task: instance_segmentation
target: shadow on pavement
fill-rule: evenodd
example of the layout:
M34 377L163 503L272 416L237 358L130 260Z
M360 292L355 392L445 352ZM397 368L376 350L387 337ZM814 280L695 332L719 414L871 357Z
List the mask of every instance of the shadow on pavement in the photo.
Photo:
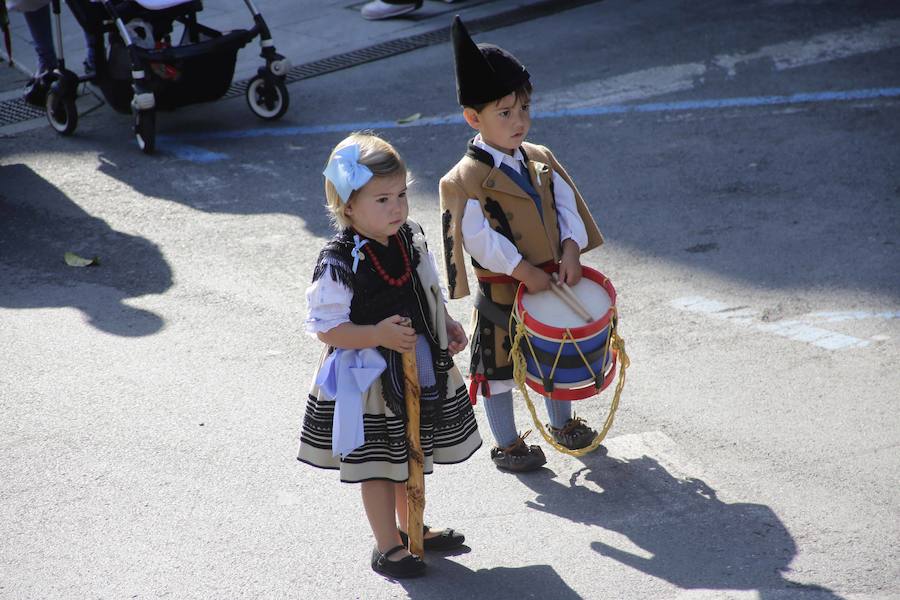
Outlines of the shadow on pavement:
M605 272L610 250L634 251L643 258L768 289L868 291L899 297L897 270L898 188L894 149L899 125L887 115L893 104L805 103L791 106L679 111L535 119L528 140L551 147L576 181L609 245L586 256L586 262ZM323 208L322 171L329 149L347 132L287 133L292 128L322 128L348 122L371 123L420 111L427 116L456 112L449 47L344 70L291 85L292 109L273 125L256 122L239 97L159 114L160 156L145 157L135 148L127 115L85 120L74 139L57 141L55 147L100 153L101 172L150 197L171 200L203 212L242 215L281 214L299 217L311 233L324 238L331 232ZM887 49L873 62L865 56L827 61L802 70L778 71L768 58L742 63L733 77L712 63L716 56L751 56L763 46L802 42L852 26L885 23L897 17L897 8L889 3L867 1L854 3L783 3L760 10L759 3L726 2L710 11L676 3L663 8L648 2L621 12L619 28L604 11L580 11L585 27L526 37L512 47L533 69L536 96L573 94L602 107L603 97L572 82L614 83L654 69L703 64L705 76L687 89L638 99L633 102L701 101L831 90L837 85L861 88L889 85L898 52ZM383 130L386 137L395 142L420 180L412 202L427 198L436 223L438 179L462 156L470 130L464 125ZM166 144L190 146L201 154L226 156L213 162L175 158ZM517 32L533 30L525 24L478 38L506 42ZM543 56L572 55L565 69L554 68ZM358 102L351 99L353 90L366 90ZM675 23L691 32L658 25Z
M310 232L318 236L330 236L332 231L324 201L322 170L330 147L344 137L342 133L326 143L319 141L308 148L287 143L282 139L266 140L266 151L260 155L254 154L253 145L239 139L234 145L241 150L227 160L206 164L180 160L161 152L159 156L146 157L132 147L111 144L100 152L99 172L125 183L145 196L168 199L198 211L214 214L254 215L281 214L299 217ZM164 115L175 123L186 122L188 115L174 113ZM211 106L209 110L222 110Z
M145 239L115 231L105 222L88 214L61 191L24 164L0 165L0 179L3 183L0 201L0 307L14 309L72 307L82 311L94 327L111 334L129 337L151 335L162 329L165 320L153 312L129 306L124 300L148 294L161 294L172 286L172 274L158 247ZM63 259L66 252L73 252L86 258L99 257L99 266L79 268L68 266Z
M517 600L523 598L543 598L557 600L581 600L582 597L568 586L550 565L538 565L516 568L499 567L474 571L449 560L438 557L428 557L429 571L425 578L400 582L412 600L455 598L468 596L472 598L489 598L493 600Z
M748 503L726 503L719 500L715 491L700 479L680 479L672 475L656 460L647 456L627 461L603 455L582 457L586 466L571 475L568 486L553 480L549 470L519 479L537 493L535 500L528 503L531 508L624 535L640 552L619 548L598 540L590 544L593 550L625 565L685 589L730 590L757 590L761 599L783 597L786 592L802 593L804 598L836 600L841 597L823 587L792 582L783 577L797 553L797 545L785 526L768 506ZM597 492L577 482L581 478L603 491Z

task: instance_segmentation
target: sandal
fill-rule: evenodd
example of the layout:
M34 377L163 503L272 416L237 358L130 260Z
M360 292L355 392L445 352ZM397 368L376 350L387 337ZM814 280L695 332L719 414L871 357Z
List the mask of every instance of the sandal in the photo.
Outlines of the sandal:
M377 547L373 549L371 560L371 566L374 571L387 577L397 579L418 577L424 574L427 565L418 556L412 555L407 556L397 561L388 560L389 556L398 552L407 549L402 545L398 545L390 549L383 553L380 552Z
M451 550L462 546L465 540L465 535L456 532L451 528L446 528L439 535L429 538L425 537L423 540L423 546L424 550L439 551ZM404 531L399 531L400 537L404 544L408 546L408 536ZM427 525L423 525L423 535L428 533L431 528Z

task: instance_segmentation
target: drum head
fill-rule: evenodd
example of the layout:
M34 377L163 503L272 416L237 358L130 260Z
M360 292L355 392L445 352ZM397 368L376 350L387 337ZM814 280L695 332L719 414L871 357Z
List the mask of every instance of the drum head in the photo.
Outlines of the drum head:
M562 300L550 290L533 294L527 293L522 296L522 304L526 312L540 322L561 328L572 328L586 325L585 320L580 317ZM612 306L612 301L606 289L598 283L584 276L572 289L591 315L595 322L604 317Z

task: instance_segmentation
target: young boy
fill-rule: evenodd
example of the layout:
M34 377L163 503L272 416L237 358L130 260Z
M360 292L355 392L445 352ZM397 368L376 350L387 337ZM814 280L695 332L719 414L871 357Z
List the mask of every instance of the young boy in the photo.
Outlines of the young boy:
M474 302L476 311L470 369L472 401L479 387L490 427L497 443L490 456L499 469L520 472L537 469L547 462L540 446L526 444L516 429L512 402L513 376L509 353L512 341L507 327L518 283L523 281L530 293L548 289L551 280L546 268L559 264L559 279L571 285L581 279L580 253L597 247L604 241L585 203L566 172L547 148L524 141L530 127L529 102L532 89L528 71L514 56L495 45L474 43L457 15L452 30L458 98L466 122L479 133L469 142L466 154L440 181L440 196L444 241L444 264L451 299L469 295L463 250L469 253L479 283ZM572 418L571 402L545 399L552 434L559 443L571 449L587 447L598 434L579 418Z

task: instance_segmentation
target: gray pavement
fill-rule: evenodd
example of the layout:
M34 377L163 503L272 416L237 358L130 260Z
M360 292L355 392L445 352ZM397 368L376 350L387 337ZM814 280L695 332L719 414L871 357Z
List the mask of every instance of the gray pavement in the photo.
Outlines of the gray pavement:
M294 460L305 395L321 346L303 334L304 295L314 258L329 231L322 204L320 169L329 148L353 127L376 126L406 155L414 180L411 211L435 243L438 235L437 180L457 159L470 132L456 120L449 46L444 44L291 84L292 108L279 123L259 126L240 98L160 114L160 153L142 156L129 136L129 119L103 107L84 114L74 137L60 138L44 127L0 135L0 505L0 598L453 598L854 600L900 598L898 423L900 312L900 153L900 10L881 2L814 2L634 3L610 0L495 30L482 37L508 47L528 65L536 84L533 140L553 147L586 196L608 243L584 259L612 279L632 365L606 451L575 460L549 450L547 469L521 477L496 472L488 459L489 429L477 406L485 446L466 463L438 469L427 480L427 522L465 531L468 549L450 556L427 556L432 574L422 580L395 584L372 574L367 564L371 541L356 489ZM576 409L592 423L602 422L611 396L606 392ZM66 250L100 258L100 266L74 270L61 260ZM449 309L467 321L468 301L453 301ZM516 413L521 430L533 427L522 402ZM423 117L401 127L396 120L416 113Z
M23 87L29 78L27 74L23 71L10 66L8 63L0 63L0 93L17 90Z

